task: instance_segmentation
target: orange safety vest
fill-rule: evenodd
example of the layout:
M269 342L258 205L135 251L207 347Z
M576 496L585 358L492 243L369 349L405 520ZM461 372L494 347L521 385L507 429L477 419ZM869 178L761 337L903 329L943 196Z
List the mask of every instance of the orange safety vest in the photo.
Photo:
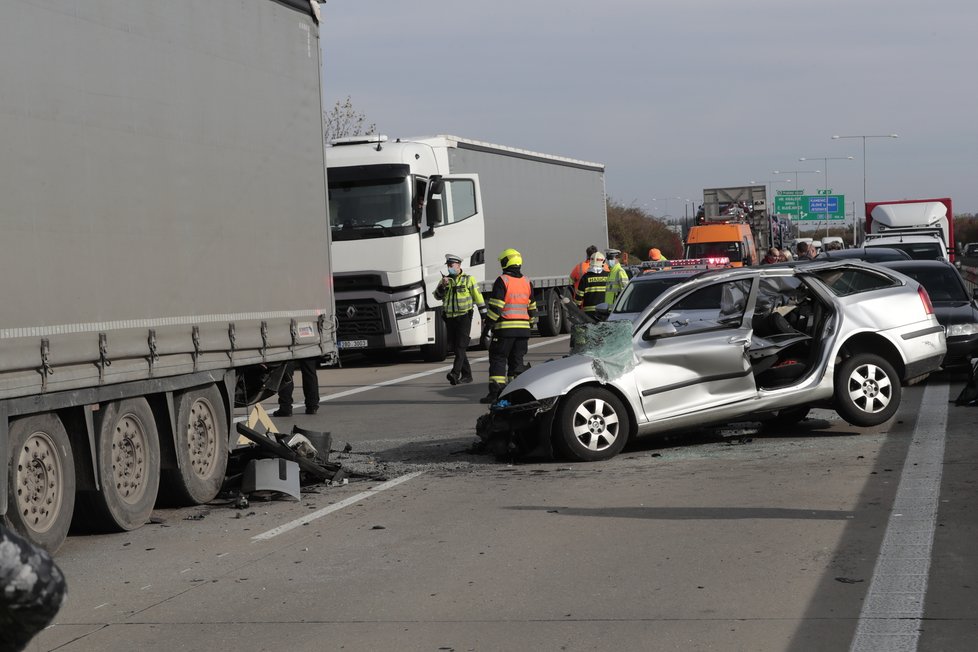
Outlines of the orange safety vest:
M529 309L531 297L531 285L529 279L525 277L513 277L505 274L501 276L506 287L506 293L504 299L504 305L500 314L500 321L513 320L530 321Z

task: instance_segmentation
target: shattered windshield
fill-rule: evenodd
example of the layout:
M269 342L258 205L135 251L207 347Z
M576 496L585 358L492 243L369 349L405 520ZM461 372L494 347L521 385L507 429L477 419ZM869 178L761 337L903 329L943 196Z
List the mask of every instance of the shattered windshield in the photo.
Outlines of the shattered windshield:
M632 340L633 327L630 321L610 321L591 324L575 325L572 330L571 343L571 354L579 354L592 358L592 369L595 376L602 382L607 382L620 376L634 368L635 364Z
M408 176L351 180L329 178L329 206L332 237L334 241L402 235L416 231L412 218L412 185Z

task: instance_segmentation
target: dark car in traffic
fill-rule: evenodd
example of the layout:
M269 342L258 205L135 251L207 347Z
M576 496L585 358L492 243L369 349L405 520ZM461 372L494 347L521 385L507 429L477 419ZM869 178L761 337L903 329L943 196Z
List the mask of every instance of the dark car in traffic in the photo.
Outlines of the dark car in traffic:
M946 369L954 369L967 366L971 358L978 357L978 289L969 294L964 281L955 266L945 261L933 260L888 261L881 265L912 278L925 288L933 305L934 313L946 332L947 352L942 366Z
M835 250L823 250L814 258L817 260L829 260L856 259L874 263L892 261L913 260L910 254L900 249L885 247L877 247L861 248L854 248Z

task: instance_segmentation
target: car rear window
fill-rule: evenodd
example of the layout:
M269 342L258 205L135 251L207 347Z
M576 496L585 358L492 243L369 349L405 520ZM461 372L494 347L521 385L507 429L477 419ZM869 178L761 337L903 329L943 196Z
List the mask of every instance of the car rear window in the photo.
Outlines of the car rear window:
M860 293L900 285L896 279L880 272L869 270L849 268L824 270L815 274L826 286L830 290L838 296L847 296Z
M932 301L968 302L969 298L963 286L957 277L957 272L950 268L907 269L897 270L923 285Z

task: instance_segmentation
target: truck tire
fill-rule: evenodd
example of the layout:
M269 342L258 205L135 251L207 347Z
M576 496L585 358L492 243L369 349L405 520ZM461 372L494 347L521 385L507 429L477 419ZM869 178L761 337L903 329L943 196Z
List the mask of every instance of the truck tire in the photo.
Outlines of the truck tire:
M572 328L572 324L567 310L563 301L564 296L561 292L554 290L555 294L557 294L558 298L561 302L562 318L560 334L569 334ZM572 294L573 288L567 288L568 295Z
M228 461L228 426L221 393L214 384L187 390L175 395L175 419L174 446L176 469L166 469L162 474L160 491L169 505L195 505L207 503L216 497L223 483Z
M90 531L124 531L139 528L148 520L156 501L160 478L160 453L158 433L153 413L144 397L107 403L96 415L96 437L100 491L79 492L74 525L78 528Z
M445 322L442 316L442 308L436 308L434 317L435 323L435 342L421 347L422 356L425 362L441 362L445 360L448 354L447 337L447 330Z
M554 336L559 335L563 327L564 317L563 304L559 296L556 291L552 289L544 290L543 297L543 301L547 309L547 315L542 315L539 324L539 331L542 336Z
M65 540L71 523L75 502L75 472L70 442L61 420L55 414L40 414L16 419L11 422L8 435L11 453L7 492L9 502L4 522L22 536L51 553L55 552Z

